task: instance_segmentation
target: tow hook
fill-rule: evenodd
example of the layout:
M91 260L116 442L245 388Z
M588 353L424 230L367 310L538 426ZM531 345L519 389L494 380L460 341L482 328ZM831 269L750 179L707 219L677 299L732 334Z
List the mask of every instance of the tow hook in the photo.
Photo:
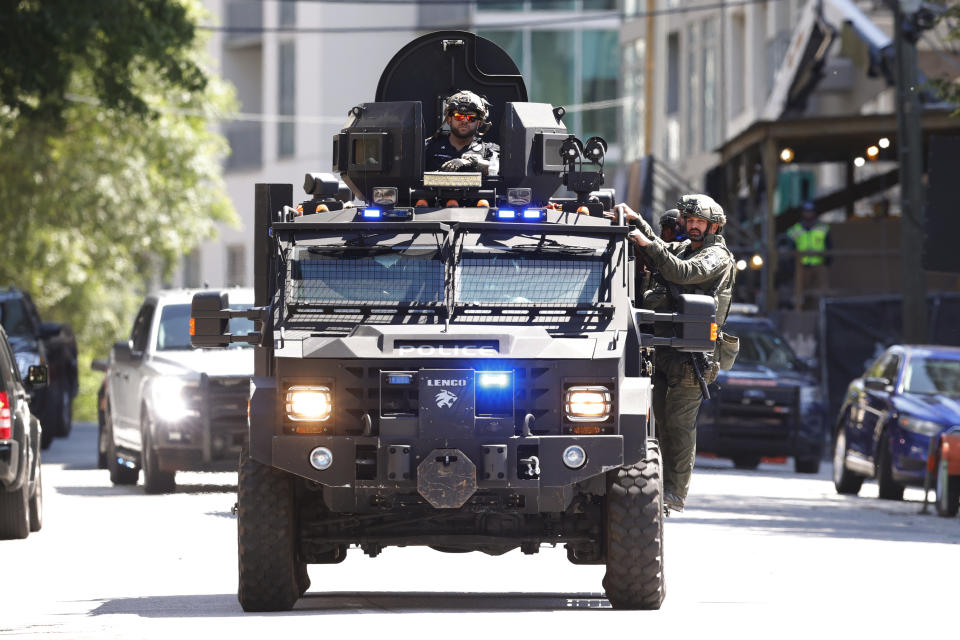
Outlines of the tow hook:
M540 474L539 460L537 456L529 456L531 457L519 459L519 463L526 466L526 477L531 478L539 478Z

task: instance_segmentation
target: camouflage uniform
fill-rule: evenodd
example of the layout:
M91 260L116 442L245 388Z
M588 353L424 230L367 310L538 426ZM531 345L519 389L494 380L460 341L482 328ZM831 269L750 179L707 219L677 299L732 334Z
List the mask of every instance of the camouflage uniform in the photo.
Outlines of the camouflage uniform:
M655 354L653 408L663 458L665 494L674 494L682 502L686 497L694 464L696 445L696 419L703 396L689 355L667 347L658 347ZM677 294L690 293L712 295L717 303L717 324L722 325L729 309L736 270L733 257L720 235L707 234L700 249L692 249L690 239L680 242L666 243L656 237L652 229L641 218L636 225L652 240L652 244L640 249L659 272L662 279L673 284ZM645 309L675 310L668 286L658 283L644 294L642 304ZM706 354L705 381L709 384L716 379L719 368L712 354Z

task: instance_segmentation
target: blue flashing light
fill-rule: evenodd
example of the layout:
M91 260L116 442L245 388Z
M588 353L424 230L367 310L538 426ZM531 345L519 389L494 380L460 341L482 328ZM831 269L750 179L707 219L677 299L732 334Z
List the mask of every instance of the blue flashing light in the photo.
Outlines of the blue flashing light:
M378 219L382 217L382 210L375 208L365 208L362 213L362 217L368 219Z
M481 388L505 388L511 385L510 384L511 372L483 372L478 374L478 383Z
M516 210L512 209L507 209L501 208L497 210L497 218L503 220L511 220L516 218L517 214Z
M525 220L530 220L532 219L539 220L544 218L545 211L542 209L529 208L524 210L522 215Z
M408 374L409 375L388 375L388 383L392 385L407 385L412 383L413 376Z

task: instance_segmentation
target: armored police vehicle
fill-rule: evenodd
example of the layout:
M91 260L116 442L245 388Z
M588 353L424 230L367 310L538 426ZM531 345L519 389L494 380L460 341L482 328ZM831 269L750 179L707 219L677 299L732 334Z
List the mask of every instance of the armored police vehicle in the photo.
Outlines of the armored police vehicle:
M602 216L613 204L613 193L602 190L605 143L596 138L583 143L565 130L562 108L530 102L517 67L498 46L471 33L447 31L422 36L399 51L382 74L375 102L358 105L334 141L334 167L361 204L353 205L334 174L307 174L307 199L295 206L291 185L261 184L256 187L255 308L232 311L226 294L199 292L192 302L193 345L208 347L243 340L256 341L249 414L249 451L242 453L239 474L239 600L247 611L290 609L309 586L306 565L340 563L352 547L376 557L387 546L427 545L441 552L536 553L542 545L564 544L570 563L606 564L605 595L616 608L658 608L664 596L662 491L659 454L651 420L648 348L658 343L692 351L713 351L714 302L709 296L683 295L679 314L634 310L635 277L625 224ZM424 138L440 124L444 98L464 88L488 98L492 124L485 138L501 145L500 174L423 172ZM254 336L230 336L226 320L243 316L258 322ZM567 198L552 198L562 184L570 191Z

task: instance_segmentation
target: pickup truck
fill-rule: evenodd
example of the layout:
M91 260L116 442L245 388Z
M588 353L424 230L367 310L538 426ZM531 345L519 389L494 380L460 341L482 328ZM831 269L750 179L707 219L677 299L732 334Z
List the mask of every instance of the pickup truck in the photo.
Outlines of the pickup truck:
M31 412L44 424L41 447L47 449L55 437L65 437L69 435L72 425L72 404L78 392L77 345L70 325L41 321L39 314L31 298L27 292L12 287L0 291L0 322L5 330L14 353L21 378L26 379L29 367L42 364L48 367L49 383L44 389L33 392L30 402Z
M247 438L247 405L254 362L253 347L239 343L228 349L193 349L190 343L190 303L195 290L165 290L147 296L134 321L129 339L118 342L113 346L106 366L99 456L105 460L112 482L117 485L137 484L141 469L146 493L168 493L176 490L176 471L236 471L241 449ZM230 321L230 331L241 334L254 332L253 321L239 318ZM249 307L253 302L253 289L233 289L230 295Z

